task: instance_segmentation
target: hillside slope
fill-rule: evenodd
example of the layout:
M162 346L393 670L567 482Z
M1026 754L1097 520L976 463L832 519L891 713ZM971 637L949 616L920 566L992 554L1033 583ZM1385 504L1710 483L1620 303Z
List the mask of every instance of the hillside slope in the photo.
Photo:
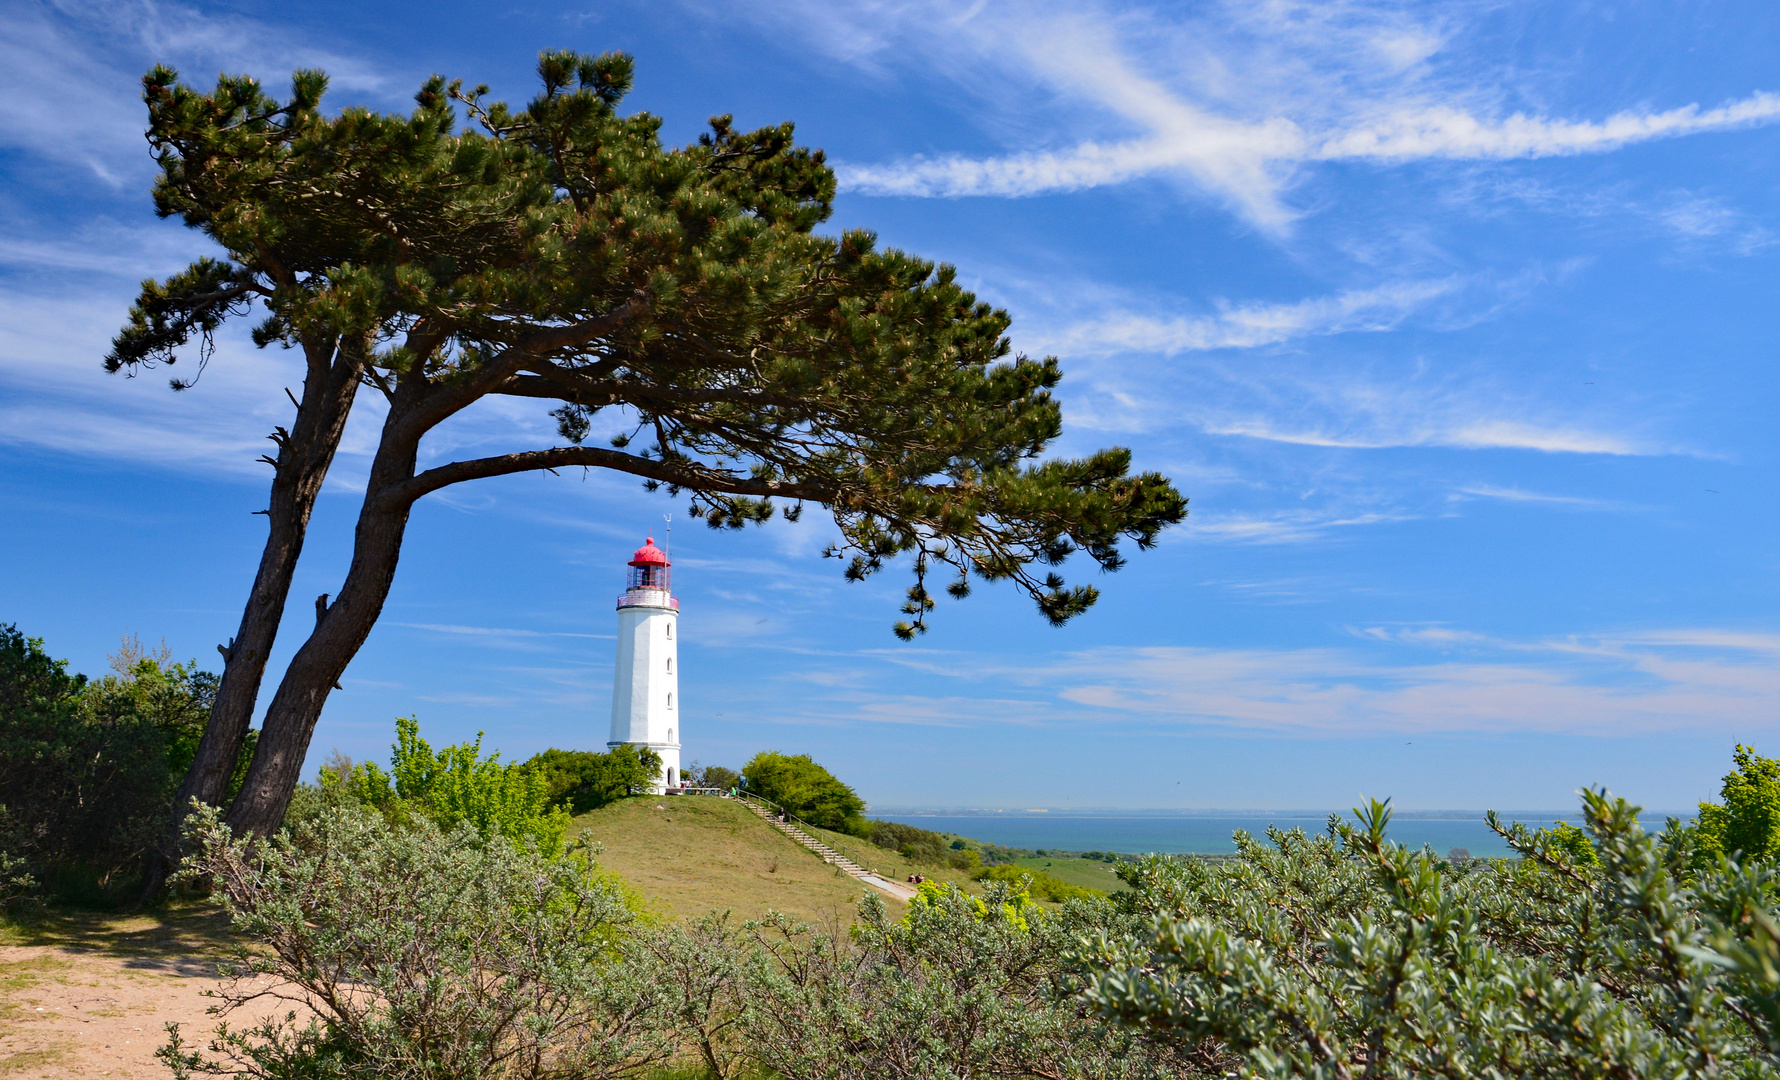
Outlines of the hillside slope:
M674 917L693 917L730 908L738 918L758 918L771 908L815 923L850 922L866 887L785 836L735 801L715 797L665 796L628 799L577 817L568 831L571 838L583 832L604 846L599 862L628 881L661 913ZM896 854L847 837L847 856L898 881L917 869ZM960 874L924 867L919 870L934 880L963 880ZM901 903L885 898L893 910L900 911Z

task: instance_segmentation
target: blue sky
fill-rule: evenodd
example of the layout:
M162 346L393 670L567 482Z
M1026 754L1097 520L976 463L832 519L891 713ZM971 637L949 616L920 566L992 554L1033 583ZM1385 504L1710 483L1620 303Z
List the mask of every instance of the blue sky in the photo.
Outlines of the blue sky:
M929 635L907 646L889 634L904 576L843 584L818 514L738 535L675 527L686 758L734 765L762 747L815 754L879 806L1332 808L1387 794L1407 808L1562 808L1588 783L1670 810L1712 795L1737 740L1780 754L1780 624L1776 568L1776 267L1780 251L1780 18L1748 3L894 4L849 2L525 4L17 2L0 13L0 410L0 614L91 672L128 632L207 662L233 631L263 536L264 434L286 420L293 365L230 336L193 392L103 374L98 363L142 276L170 273L207 248L197 235L152 217L135 79L158 61L203 84L223 69L282 85L294 66L322 66L334 76L329 102L398 110L433 71L527 99L537 49L630 50L639 62L632 107L661 115L670 141L689 142L712 113L754 125L794 119L803 142L825 148L843 180L834 222L957 267L974 290L1013 313L1015 347L1063 360L1064 453L1124 444L1192 497L1190 521L1102 585L1100 606L1058 631L1006 589L941 604ZM511 755L605 741L616 594L627 554L677 506L622 479L565 473L462 486L419 507L385 617L328 705L310 755L385 756L397 714L416 713L434 743L476 734ZM280 646L290 655L314 594L337 591L376 415L357 417L318 511ZM550 442L544 407L503 401L464 417L426 448L430 459Z

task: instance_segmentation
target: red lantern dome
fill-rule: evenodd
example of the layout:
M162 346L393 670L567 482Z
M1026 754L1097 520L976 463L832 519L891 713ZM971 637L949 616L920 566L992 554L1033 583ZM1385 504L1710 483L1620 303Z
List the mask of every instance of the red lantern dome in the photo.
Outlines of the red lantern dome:
M651 535L646 541L645 545L634 553L629 565L633 567L660 566L665 567L670 565L666 554L654 545Z
M670 588L670 563L665 552L654 546L652 536L634 554L629 563L628 591L620 601L620 607L632 604L663 605L677 608L677 602L670 596L663 596Z

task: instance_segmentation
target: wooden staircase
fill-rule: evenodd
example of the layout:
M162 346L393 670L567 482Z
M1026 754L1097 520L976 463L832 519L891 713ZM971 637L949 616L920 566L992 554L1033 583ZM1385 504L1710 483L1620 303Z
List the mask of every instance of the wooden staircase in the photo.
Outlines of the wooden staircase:
M751 811L775 828L837 868L865 884L896 898L907 901L917 894L912 886L890 880L862 867L824 842L803 829L795 818L758 796L743 792L737 796Z

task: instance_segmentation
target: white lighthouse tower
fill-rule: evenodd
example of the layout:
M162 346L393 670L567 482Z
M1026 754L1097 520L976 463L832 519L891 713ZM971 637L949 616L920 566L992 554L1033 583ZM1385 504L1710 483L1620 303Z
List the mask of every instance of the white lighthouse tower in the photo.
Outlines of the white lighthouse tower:
M670 592L670 564L665 553L653 544L652 535L631 559L627 590L616 601L619 621L610 740L607 747L630 744L651 749L662 759L663 771L652 792L658 794L681 780L676 653L678 601Z

